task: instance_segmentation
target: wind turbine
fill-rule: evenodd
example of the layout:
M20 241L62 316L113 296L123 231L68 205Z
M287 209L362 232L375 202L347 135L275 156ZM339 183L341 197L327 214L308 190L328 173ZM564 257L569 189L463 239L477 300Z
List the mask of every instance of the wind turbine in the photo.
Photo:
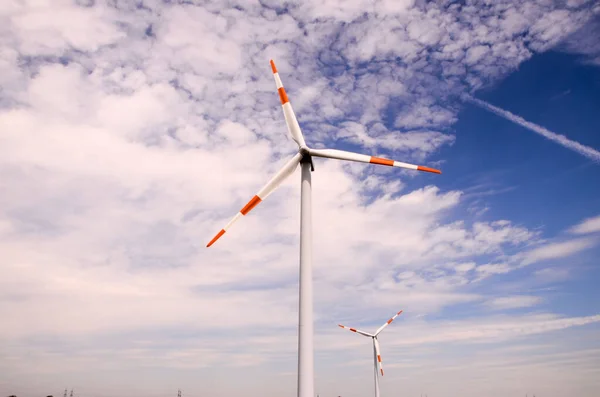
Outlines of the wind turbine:
M374 373L375 393L375 397L380 397L379 382L378 367L382 377L384 373L382 366L382 362L379 343L377 337L381 332L386 327L399 315L402 313L402 310L397 313L372 334L353 328L352 328L339 324L337 325L340 327L362 335L368 337L372 338L374 359Z
M298 374L298 397L314 397L313 312L312 273L312 214L311 191L311 173L314 169L312 157L319 157L367 163L404 168L441 174L440 170L367 155L332 149L312 149L307 146L295 115L273 60L269 60L280 99L287 128L293 140L297 143L299 150L258 192L215 236L206 246L210 248L237 220L246 215L269 195L289 176L296 170L297 166L301 163L301 201L300 246L299 297Z

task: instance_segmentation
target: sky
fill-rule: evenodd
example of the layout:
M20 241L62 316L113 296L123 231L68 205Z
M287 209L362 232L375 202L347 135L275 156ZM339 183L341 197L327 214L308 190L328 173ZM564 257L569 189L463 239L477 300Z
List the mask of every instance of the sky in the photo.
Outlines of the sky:
M337 327L338 323L372 332L400 309L404 312L379 336L385 373L381 381L382 396L597 396L600 385L600 148L600 3L586 0L488 1L352 0L308 1L185 1L3 0L0 4L0 394L21 396L60 395L66 387L77 396L174 396L180 388L185 396L296 396L300 170L209 249L206 244L297 150L286 128L269 61L274 60L309 147L348 150L441 169L441 175L317 158L313 175L315 355L315 392L321 396L359 397L374 393L371 341Z

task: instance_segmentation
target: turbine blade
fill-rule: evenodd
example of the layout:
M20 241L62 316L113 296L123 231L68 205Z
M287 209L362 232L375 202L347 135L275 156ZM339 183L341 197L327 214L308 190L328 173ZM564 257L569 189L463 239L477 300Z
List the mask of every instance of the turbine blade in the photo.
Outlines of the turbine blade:
M407 163L381 158L367 155L344 151L333 149L310 149L309 152L312 156L335 159L352 161L397 167L440 174L442 174L440 170L435 169L424 166L415 165Z
M393 322L395 318L399 316L403 311L404 310L401 310L398 312L384 324L375 332L375 336L376 336L386 327L391 323Z
M382 377L384 374L384 373L382 365L382 361L379 343L377 339L375 338L373 338L374 343L376 352L379 369L380 372Z
M279 94L286 123L288 130L293 139L298 145L300 147L306 147L305 141L298 122L280 78L277 69L273 60L270 60L271 67Z
M341 328L347 329L352 332L358 333L365 336L369 337L373 337L373 335L363 331L353 328L348 327L340 324L337 325Z
M222 230L218 232L215 236L207 245L208 248L215 243L237 220L246 215L257 205L262 201L266 199L268 195L272 193L285 179L295 171L302 157L301 153L298 153L284 165L281 170L272 177L267 184L263 186L261 190L238 212Z

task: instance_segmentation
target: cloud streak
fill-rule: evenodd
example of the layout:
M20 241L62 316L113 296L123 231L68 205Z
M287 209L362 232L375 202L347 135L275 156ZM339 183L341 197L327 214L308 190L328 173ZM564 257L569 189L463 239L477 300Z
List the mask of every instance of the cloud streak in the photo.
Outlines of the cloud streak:
M488 103L482 100L473 97L469 95L464 95L465 100L508 120L513 122L542 136L549 140L554 142L581 155L590 159L599 164L600 164L600 151L572 140L563 135L558 134L534 123L528 121L519 116Z
M591 248L598 244L598 239L588 238L578 239L547 244L531 250L523 254L524 258L521 265L529 265L537 262L562 258L570 256Z
M533 306L540 303L542 300L541 298L534 296L528 296L521 295L517 296L511 296L495 298L486 303L488 306L494 309L500 309L498 310L506 309L523 308Z
M568 232L575 234L588 234L600 232L600 214L599 216L588 218L583 221L579 224L572 227Z

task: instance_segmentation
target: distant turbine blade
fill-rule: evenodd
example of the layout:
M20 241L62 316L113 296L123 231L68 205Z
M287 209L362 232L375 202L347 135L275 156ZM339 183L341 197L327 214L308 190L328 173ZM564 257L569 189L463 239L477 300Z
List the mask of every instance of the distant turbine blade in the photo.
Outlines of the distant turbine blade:
M348 327L340 324L337 325L341 328L342 328L350 330L352 332L358 333L365 336L369 337L373 337L374 335L368 333L357 329Z
M243 207L222 230L218 232L215 236L207 245L208 248L223 235L236 221L249 212L262 201L266 199L268 195L272 193L285 179L295 171L302 157L301 153L297 153L293 158L288 161L278 173L274 175L268 183Z
M441 171L431 168L392 160L344 151L332 149L310 149L309 152L312 156L335 159L352 161L382 165L404 168L415 170L441 174Z
M286 123L289 132L293 139L301 148L306 146L304 138L294 112L290 103L274 62L273 60L270 60L271 67L279 94Z
M395 318L399 316L403 311L401 310L398 312L384 324L375 332L375 336L376 336L386 327L391 323L393 322Z
M379 343L377 339L378 338L373 338L375 348L376 352L379 369L382 377L384 374L384 372L382 366L382 361Z

